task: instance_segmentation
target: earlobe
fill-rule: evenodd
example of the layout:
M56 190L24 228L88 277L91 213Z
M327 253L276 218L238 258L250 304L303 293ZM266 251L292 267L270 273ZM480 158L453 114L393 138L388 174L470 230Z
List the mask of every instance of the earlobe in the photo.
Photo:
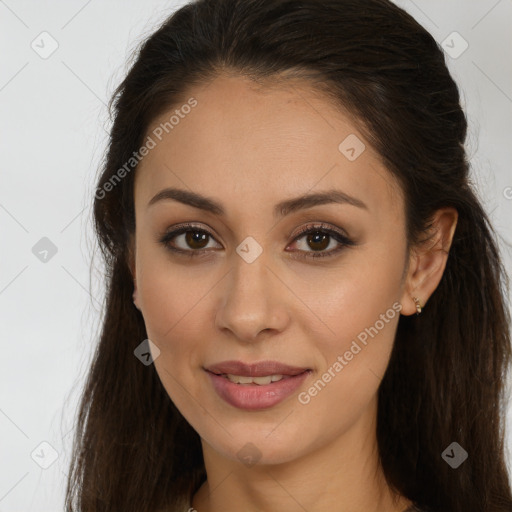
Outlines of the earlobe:
M414 255L411 262L402 299L402 314L407 316L420 313L441 281L447 262L458 218L458 213L454 208L446 207L436 211L432 220L428 239L414 248Z

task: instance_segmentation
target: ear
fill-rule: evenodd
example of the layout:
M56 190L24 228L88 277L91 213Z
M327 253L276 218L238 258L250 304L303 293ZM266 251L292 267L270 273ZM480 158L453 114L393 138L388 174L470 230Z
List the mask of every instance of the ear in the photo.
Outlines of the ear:
M428 239L421 242L411 250L409 266L401 299L402 308L401 315L411 315L416 313L416 305L412 297L417 297L423 308L439 284L444 272L458 219L458 211L450 206L436 211L432 219L432 224L428 231Z

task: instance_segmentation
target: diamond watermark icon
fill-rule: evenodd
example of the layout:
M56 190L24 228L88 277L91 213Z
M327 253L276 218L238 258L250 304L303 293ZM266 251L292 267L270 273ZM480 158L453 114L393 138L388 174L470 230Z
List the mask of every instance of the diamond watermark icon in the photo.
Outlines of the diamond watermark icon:
M58 49L59 45L56 39L51 36L47 31L42 31L31 43L31 48L43 59L47 59Z
M33 460L43 469L47 469L58 459L59 455L57 451L53 447L49 442L43 441L32 451L30 455Z
M366 147L362 140L354 134L350 134L339 144L338 149L349 161L354 161L365 151Z
M244 445L237 453L239 460L247 466L250 467L254 466L261 458L262 454L258 448L254 444L249 442Z
M468 457L468 453L456 442L452 442L443 452L441 455L443 459L448 464L454 469L458 468Z
M41 262L46 263L56 254L58 250L56 245L47 237L42 237L32 248L32 252Z
M138 345L134 351L134 355L146 366L148 366L154 362L158 358L160 354L160 349L152 342L148 339L146 339Z
M452 59L456 59L460 57L467 49L469 47L469 43L463 38L461 34L456 31L454 31L445 38L441 44L443 49Z
M259 243L252 237L248 236L242 241L236 249L236 251L247 263L251 263L256 260L263 251L263 250Z

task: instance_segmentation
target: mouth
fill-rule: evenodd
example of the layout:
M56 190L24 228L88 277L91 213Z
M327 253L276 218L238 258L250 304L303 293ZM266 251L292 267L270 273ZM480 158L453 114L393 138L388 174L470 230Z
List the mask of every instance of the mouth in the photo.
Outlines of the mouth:
M249 384L264 385L301 374L311 369L304 367L292 366L274 361L264 361L256 363L248 364L238 361L227 361L209 366L205 370L217 375L225 377L232 382L239 384Z
M254 410L272 407L292 394L304 381L313 370L309 368L288 365L274 361L265 361L252 364L248 364L237 361L228 361L210 366L204 369L208 374L215 390L219 396L232 406L242 409Z
M264 376L256 377L252 377L240 375L228 374L216 374L228 379L230 382L241 385L267 385L273 382L277 382L283 379L290 378L288 375L276 374Z

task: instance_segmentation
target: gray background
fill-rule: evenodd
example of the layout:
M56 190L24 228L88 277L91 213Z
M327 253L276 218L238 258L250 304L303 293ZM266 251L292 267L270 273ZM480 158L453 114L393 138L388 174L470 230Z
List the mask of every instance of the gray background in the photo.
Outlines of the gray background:
M95 178L110 126L105 104L127 69L127 59L132 51L179 3L159 1L47 1L0 0L0 126L1 140L0 233L2 244L0 267L0 316L1 320L0 407L0 512L63 510L64 485L77 400L96 340L103 287L99 257L93 259L94 246L90 218ZM402 0L396 2L414 16L441 43L456 30L470 45L458 58L448 57L450 69L460 87L470 126L467 146L473 169L473 179L498 232L506 241L512 240L512 175L511 170L512 68L510 64L512 0L459 1L451 0ZM58 251L44 263L37 258L32 249L45 236ZM56 51L45 60L30 46L40 44L39 52L51 50L51 40L40 41L44 30L59 44ZM507 450L512 457L511 423L512 405L508 406ZM508 271L512 268L510 249L504 257ZM45 470L41 466L52 462L52 453L59 458ZM460 43L454 40L453 52L461 48ZM471 459L471 447L465 447Z

